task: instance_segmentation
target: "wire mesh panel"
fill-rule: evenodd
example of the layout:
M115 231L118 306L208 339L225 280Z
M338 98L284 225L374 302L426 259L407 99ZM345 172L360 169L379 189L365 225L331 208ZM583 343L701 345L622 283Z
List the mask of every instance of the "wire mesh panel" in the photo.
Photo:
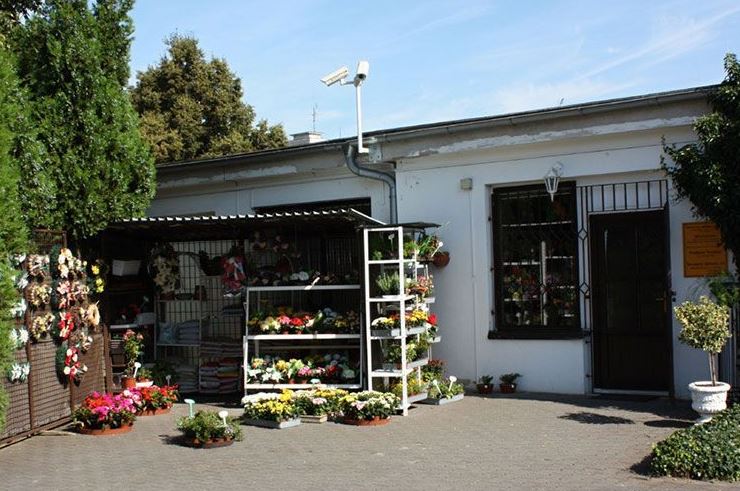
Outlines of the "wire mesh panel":
M81 354L80 361L87 366L88 371L83 377L79 385L71 384L72 395L72 402L75 406L81 404L87 395L94 391L103 392L105 385L103 368L104 364L103 353L104 355L104 341L102 333L92 334L93 342L90 348L87 352Z
M29 384L25 382L11 383L3 376L3 383L9 399L6 414L6 424L4 430L0 435L0 440L29 431L31 428L31 421L29 407ZM27 358L25 350L17 350L13 361L21 363L27 362Z
M30 354L30 360L33 376L30 380L34 407L32 425L37 427L67 418L70 414L70 395L69 388L62 383L58 377L55 363L57 346L52 342L42 342L31 345Z

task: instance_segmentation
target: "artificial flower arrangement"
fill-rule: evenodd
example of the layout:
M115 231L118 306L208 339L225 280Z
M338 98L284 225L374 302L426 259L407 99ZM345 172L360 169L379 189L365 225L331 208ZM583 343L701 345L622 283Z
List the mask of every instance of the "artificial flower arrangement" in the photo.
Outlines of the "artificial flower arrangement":
M360 421L387 420L395 411L398 406L400 401L398 397L392 393L372 391L362 391L364 392L350 393L340 399L340 408L346 422L347 421Z
M16 328L12 328L9 333L11 345L17 350L23 348L29 340L30 336L29 332L24 325Z
M30 337L35 341L39 341L41 339L46 337L54 328L55 318L54 314L50 313L46 313L35 316L32 321L29 332Z
M60 313L59 318L57 325L59 338L63 340L67 340L75 329L76 325L77 318L74 312L70 311L65 311L67 312Z
M66 342L59 346L57 350L56 361L57 371L64 380L70 383L79 383L83 375L88 371L88 367L80 360L82 349L76 345L71 345Z
M73 411L73 423L81 430L94 430L124 428L132 425L135 420L138 401L136 394L125 389L121 394L115 394L94 392L86 397L83 403Z
M27 265L28 275L37 278L46 278L49 274L49 269L50 259L48 255L43 255L33 254L28 256L27 261Z
M150 264L149 262L150 273L159 292L164 296L172 296L179 285L180 280L179 269L179 259L177 253L170 243L162 243L156 245L150 253Z
M21 297L11 308L10 313L12 317L17 318L23 318L27 309L27 303L25 298Z
M43 283L33 283L26 291L30 305L36 309L39 309L50 303L51 298L51 287Z
M9 382L14 383L22 383L26 381L30 372L30 363L26 362L13 362L8 369L6 376Z
M103 259L96 259L90 266L90 275L88 276L89 282L88 286L90 291L96 294L101 294L105 291L106 283L106 277L110 269Z
M284 390L280 393L259 393L246 396L241 400L244 407L244 419L249 420L257 420L277 422L278 423L294 419L298 416L297 408L293 396L293 392L289 390Z
M75 280L60 280L57 284L55 290L56 304L59 310L66 310L82 304L85 302L90 292L89 286L81 281Z
M245 261L243 255L237 251L233 251L230 256L222 258L222 267L223 271L222 280L226 294L240 294L247 277L245 271Z
M236 420L228 415L226 411L222 411L221 415L213 411L201 411L196 412L193 416L185 416L177 420L177 427L190 442L195 446L202 447L219 441L224 442L241 441L243 437L242 429Z
M64 279L73 278L79 278L83 277L88 263L77 257L75 257L71 250L67 248L61 248L57 257L57 273L59 277Z

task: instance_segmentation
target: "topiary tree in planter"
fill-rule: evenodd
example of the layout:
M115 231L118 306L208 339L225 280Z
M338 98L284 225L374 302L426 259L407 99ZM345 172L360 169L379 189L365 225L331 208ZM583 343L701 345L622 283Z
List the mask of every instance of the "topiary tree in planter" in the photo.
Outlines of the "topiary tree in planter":
M693 401L692 408L701 414L699 423L709 421L712 415L726 409L726 394L730 387L727 383L717 382L718 375L717 354L721 352L727 341L731 336L729 325L729 309L714 302L705 296L701 296L698 302L687 301L674 308L676 318L682 324L682 329L679 335L679 340L686 345L706 352L708 356L711 379L711 383L705 382L694 382L689 385Z

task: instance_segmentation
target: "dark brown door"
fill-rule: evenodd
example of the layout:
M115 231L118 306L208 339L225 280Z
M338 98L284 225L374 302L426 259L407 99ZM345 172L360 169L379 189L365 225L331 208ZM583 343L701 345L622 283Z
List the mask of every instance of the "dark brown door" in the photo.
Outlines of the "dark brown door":
M666 238L664 211L599 215L590 217L592 269L594 388L599 389L660 391L669 391L671 374L670 337L667 322L667 310L669 306L667 260L668 252Z

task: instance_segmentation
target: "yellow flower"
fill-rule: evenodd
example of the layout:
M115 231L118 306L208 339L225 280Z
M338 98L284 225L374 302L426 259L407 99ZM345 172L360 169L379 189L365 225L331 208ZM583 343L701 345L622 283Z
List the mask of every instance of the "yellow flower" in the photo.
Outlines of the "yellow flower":
M98 265L93 265L91 268L93 275L99 275L100 271L100 269Z

